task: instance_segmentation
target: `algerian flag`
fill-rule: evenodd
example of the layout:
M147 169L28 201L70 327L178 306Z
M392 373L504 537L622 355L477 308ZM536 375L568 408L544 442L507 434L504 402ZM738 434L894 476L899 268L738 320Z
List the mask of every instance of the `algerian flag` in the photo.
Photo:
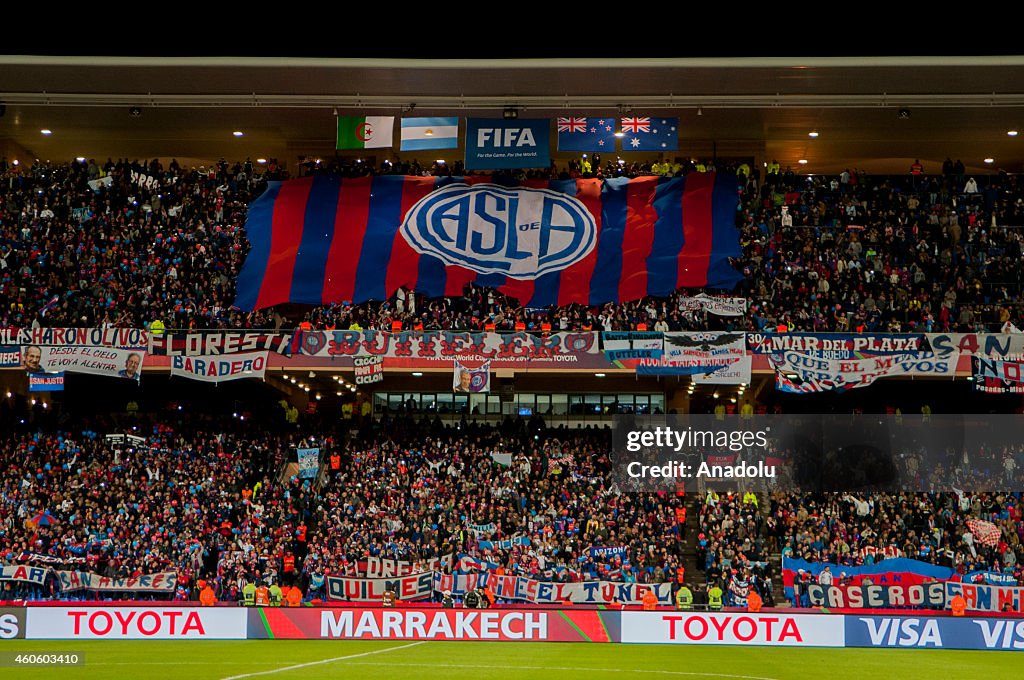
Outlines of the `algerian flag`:
M379 117L378 116L352 117L338 116L337 121L337 149L389 148L393 146L394 116Z

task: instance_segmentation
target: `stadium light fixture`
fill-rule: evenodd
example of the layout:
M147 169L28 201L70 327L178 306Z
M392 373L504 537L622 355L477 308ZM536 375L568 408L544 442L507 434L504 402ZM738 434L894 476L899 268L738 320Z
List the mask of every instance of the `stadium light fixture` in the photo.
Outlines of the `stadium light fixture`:
M262 165L267 163L267 159L263 158L257 158L256 160L257 164L258 164Z
M989 157L984 159L984 163L989 164L995 163L994 162L994 158Z
M719 399L720 397L719 391L718 393L717 391L713 393L713 396L715 399Z
M1018 135L1018 131L1016 130L1008 130L1007 133L1008 136L1014 137Z
M336 394L336 396L341 397L343 393L341 391L337 391Z
M6 392L6 397L9 398L13 397L12 396L12 393L9 391Z
M503 118L507 120L513 120L518 118L518 108L513 106L506 106L503 111Z
M319 401L322 399L322 395L318 393L317 393L315 397L316 400Z
M602 378L606 377L606 374L604 373L595 373L595 377Z
M21 162L17 159L13 159L12 163L14 166L18 166L20 163Z
M310 392L310 388L307 386L308 387L304 387L303 389L306 393Z
M819 137L819 133L815 130L812 130L812 131L808 133L808 137L815 138Z
M424 373L420 372L413 372L412 375L414 377L422 377Z
M805 159L800 159L799 161L798 159L798 164L803 165L805 165L809 162Z
M236 130L231 134L236 137L242 137L244 133L242 131Z
M78 156L77 158L76 156L76 161L80 163L85 162L85 160L86 160L84 156Z
M41 129L40 131L44 136L48 136L52 134L52 131L49 129Z

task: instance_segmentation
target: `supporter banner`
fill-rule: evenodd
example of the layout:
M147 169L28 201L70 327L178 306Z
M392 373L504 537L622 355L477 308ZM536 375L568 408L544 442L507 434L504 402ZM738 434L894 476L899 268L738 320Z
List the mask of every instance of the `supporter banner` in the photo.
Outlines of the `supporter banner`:
M57 373L35 374L29 374L29 392L64 391L64 372Z
M21 552L16 559L23 562L33 561L53 565L74 564L83 563L87 560L83 557L60 557L37 553Z
M297 448L297 457L299 468L299 478L306 479L315 478L319 469L320 459L320 448Z
M93 180L88 181L88 184L92 190L96 193L100 193L100 187L103 186L109 187L113 183L113 178L108 175L108 176Z
M56 571L62 590L67 592L71 591L84 590L108 592L129 592L173 593L177 587L177 572L171 571L127 578L111 578L92 573L81 571Z
M801 333L759 333L747 333L747 344L750 351L756 354L781 354L785 352L796 352L806 354L815 358L831 360L842 360L861 359L869 356L880 355L905 354L918 351L922 346L924 335L890 334L823 334ZM949 355L942 359L951 359Z
M439 558L435 558L413 562L409 561L395 560L387 558L371 557L357 563L358 575L368 578L388 578L396 576L405 576L426 571L432 571L452 568L455 554L448 554Z
M1019 581L1011 574L1006 574L998 572L986 571L974 571L965 574L961 580L966 583L1007 586L1017 586Z
M25 637L29 639L52 639L57 640L88 639L245 639L247 632L246 609L238 607L225 608L152 607L69 607L31 607L27 609Z
M937 359L930 352L911 352L903 354L890 354L861 359L821 359L808 352L781 351L770 354L769 360L777 375L776 387L779 391L805 393L866 387L880 378L899 376L955 376L957 361Z
M692 297L682 297L679 301L678 306L680 310L693 311L700 309L719 316L741 316L745 314L747 309L747 299L739 297L715 297L702 293Z
M969 519L966 523L975 540L981 544L996 547L1000 540L1002 531L993 523L988 521L976 519Z
M467 524L467 528L473 533L478 536L482 534L491 535L497 528L493 522L483 525L473 524Z
M636 374L641 375L688 375L714 372L740 362L746 356L745 339L744 333L706 332L689 332L685 333L664 333L664 353L660 359L640 359L636 364Z
M16 367L21 365L21 360L20 347L13 345L4 345L0 347L0 368Z
M31 567L20 565L0 565L0 581L14 581L32 583L40 586L44 585L48 569L37 567Z
M150 335L149 353L158 356L179 356L202 357L208 355L218 355L265 350L288 356L292 351L293 332L202 331L189 333L175 332L167 332L161 335Z
M622 611L621 616L621 634L623 643L673 643L678 644L843 647L845 641L843 616L767 613L678 613Z
M170 374L198 381L215 383L248 378L264 379L268 360L268 351L220 355L188 356L172 356Z
M353 362L355 373L355 384L360 385L367 384L371 384L383 381L384 377L384 368L383 364L384 360L382 357L356 357Z
M1019 587L963 583L950 581L944 584L948 601L958 594L963 596L966 601L968 611L993 612L1001 612L1010 611L1018 613L1024 613L1024 588Z
M323 331L303 332L298 346L303 355L334 358L345 357L384 357L389 360L403 360L420 366L456 360L463 362L492 362L492 368L531 365L557 365L583 363L589 358L599 360L588 365L608 366L600 355L597 334L593 332L571 333L558 333L543 337L522 332L502 333L439 331L406 331L395 333L373 330L359 331ZM388 365L403 365L401 361L387 361Z
M131 182L142 188L149 189L159 188L162 185L160 178L133 170L130 173ZM163 184L173 184L178 181L178 177L171 177L169 182L164 182Z
M463 393L490 393L490 361L477 368L468 368L455 359L453 377L453 391Z
M591 547L587 550L591 558L616 557L624 557L627 552L627 548L621 546L619 547Z
M108 347L67 345L62 347L29 345L22 347L23 365L30 374L69 372L75 372L130 379L139 382L146 352Z
M75 346L98 346L131 349L147 349L150 339L149 331L138 329L106 328L41 328L22 329L17 332L17 344L24 345Z
M550 164L550 119L490 119L468 118L465 145L465 169L470 170L513 169L524 168L548 168Z
M482 540L478 541L478 547L482 550L510 550L516 546L523 546L531 544L530 538L524 536L514 537L515 538L496 541L488 541Z
M587 604L602 605L623 604L640 605L646 592L653 591L662 605L672 604L672 583L645 584L601 581L591 581L572 583L557 583L533 580L525 577L509 575L500 575L486 571L481 573L448 575L436 572L434 576L434 590L439 593L450 589L454 595L460 596L477 587L489 588L497 599L523 601L535 604L556 604L570 601L575 604Z
M1024 650L1024 619L1000 618L973 619L965 617L915 617L845 616L828 618L840 618L845 620L845 643L846 647L925 648L937 648L983 650Z
M657 359L661 357L664 345L662 332L603 332L601 336L601 342L606 357L609 361L617 363L621 368L621 360L644 359Z
M739 358L739 360L725 367L709 373L699 373L692 376L693 382L699 384L724 384L729 385L750 384L752 373L752 358L749 354Z
M994 358L1009 358L1020 359L1024 358L1024 334L1008 333L990 334L968 333L930 333L926 335L933 352L940 358L958 357L962 354L966 356Z
M327 599L335 601L364 602L380 603L387 588L391 586L400 600L411 601L429 599L433 592L434 571L425 572L392 578L348 578L328 576L326 580L327 586Z
M734 288L742 276L728 262L741 255L734 221L737 199L735 175L693 172L689 176L529 181L529 187L488 184L489 177L407 177L390 175L356 178L316 176L269 184L268 189L250 206L245 230L252 246L237 280L236 307L246 311L286 303L321 304L389 299L401 286L430 297L461 296L467 283L493 287L530 308L577 303L592 305L666 295L682 287Z
M507 610L419 609L403 607L394 609L288 608L248 609L249 637L253 639L331 639L462 640L581 642L612 642L611 631L617 632L618 612L604 612L592 610L543 610L523 611Z
M23 607L16 608L10 607L0 607L0 640L19 639L24 639L26 628L25 615L26 609Z
M944 609L947 603L945 582L935 582L934 583L854 586L824 586L817 584L810 584L806 586L811 605L816 607L839 608L860 608L883 609L903 607Z
M490 455L491 459L496 463L505 467L511 466L512 462L512 454L508 453L491 452Z
M784 557L782 565L784 587L787 599L793 597L793 578L801 568L815 578L828 566L835 579L845 572L853 585L861 585L864 578L870 578L872 585L918 585L932 581L944 581L955 577L956 572L952 568L939 566L907 558L886 559L875 564L855 567L819 562L809 562L799 559Z
M975 391L990 393L1024 393L1024 380L1021 376L1024 362L991 359L975 356L971 359Z

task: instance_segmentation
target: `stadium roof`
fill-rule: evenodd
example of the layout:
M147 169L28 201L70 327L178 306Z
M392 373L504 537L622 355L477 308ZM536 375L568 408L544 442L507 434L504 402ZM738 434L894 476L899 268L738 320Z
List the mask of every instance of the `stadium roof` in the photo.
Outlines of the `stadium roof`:
M69 159L78 156L180 157L197 159L329 155L333 149L335 108L339 114L499 116L506 107L518 107L520 117L554 117L560 115L668 115L680 117L681 154L777 158L781 163L813 172L833 172L848 164L875 172L905 172L915 157L934 172L945 157L961 158L971 171L1024 169L1024 138L1006 133L1024 128L1024 56L603 58L505 59L395 59L255 57L148 57L0 56L0 100L7 108L0 122L0 140L7 138L38 158ZM128 115L137 106L142 115Z

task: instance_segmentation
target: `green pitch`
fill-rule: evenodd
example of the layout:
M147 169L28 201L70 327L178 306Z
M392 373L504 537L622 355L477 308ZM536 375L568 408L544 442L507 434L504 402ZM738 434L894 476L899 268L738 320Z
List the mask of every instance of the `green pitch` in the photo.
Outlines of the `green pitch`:
M1019 680L1024 654L1011 652L933 650L819 649L558 643L512 643L361 641L103 641L61 642L0 640L0 651L34 653L84 652L85 667L0 669L0 676L22 680L37 678L220 680L248 678L294 680L365 678L384 680L429 680L433 678L598 680L613 677L702 679L787 680L810 678L877 680L884 678L940 678L951 677Z

